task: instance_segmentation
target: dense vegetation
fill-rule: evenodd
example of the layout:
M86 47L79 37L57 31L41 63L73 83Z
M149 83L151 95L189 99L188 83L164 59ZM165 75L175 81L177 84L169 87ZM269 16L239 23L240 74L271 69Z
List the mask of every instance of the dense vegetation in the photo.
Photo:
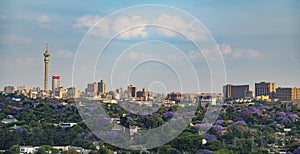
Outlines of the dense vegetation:
M300 149L300 143L298 142L300 131L299 111L295 106L279 103L270 103L256 102L256 105L239 104L228 106L224 106L216 122L206 134L199 134L198 129L206 126L200 123L207 108L199 106L192 122L195 126L189 126L178 136L173 140L166 144L148 151L157 153L181 153L185 152L192 153L265 153L269 150L273 150L277 147L287 149L287 151L297 153ZM55 145L64 146L71 145L76 146L80 146L86 149L91 149L93 153L110 153L113 151L136 153L140 151L130 151L117 148L105 143L92 134L82 120L72 100L65 100L66 105L62 105L62 100L46 99L47 100L39 99L34 100L21 96L12 95L0 95L0 120L8 116L6 115L13 115L19 122L4 124L0 123L0 149L6 149L6 153L18 153L18 145L35 146L42 146L37 153L42 153L48 149L54 153L59 152L50 148ZM127 121L122 123L126 128L129 125L137 125L143 129L154 128L164 124L176 111L176 107L162 107L157 111L155 115L139 116L131 114L127 112L116 104L103 104L104 108L111 117L121 117L125 112L127 115ZM66 128L55 125L62 122L75 122L78 124L70 128ZM11 97L21 97L22 100L18 102L12 100ZM95 140L101 149L96 150ZM284 131L285 128L291 128L289 132ZM207 143L203 144L202 139L206 139ZM279 133L286 133L284 136Z

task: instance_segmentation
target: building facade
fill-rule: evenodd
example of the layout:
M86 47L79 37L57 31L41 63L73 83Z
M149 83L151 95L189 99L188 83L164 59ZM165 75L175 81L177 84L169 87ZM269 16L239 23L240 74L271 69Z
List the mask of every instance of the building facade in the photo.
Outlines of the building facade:
M52 92L56 92L55 91L59 86L60 88L60 76L52 76Z
M94 83L91 83L87 84L87 86L86 91L85 91L87 96L89 97L93 97L97 95L98 89L98 85L95 81Z
M7 94L14 93L16 89L14 86L7 86L5 87L4 88L4 92Z
M274 99L275 98L276 88L276 84L273 82L262 82L258 83L255 83L255 94L256 98L258 96L269 96L270 99Z
M296 99L300 99L299 94L300 96L300 88L294 88L296 87L290 88L292 87L288 88L284 88L281 87L277 88L276 89L276 98L282 101L292 101Z
M246 96L246 92L250 91L249 90L249 85L234 85L228 84L224 86L223 87L223 94L225 98L237 98L235 99L241 98L245 98Z
M131 85L129 86L128 87L128 93L129 97L135 98L137 96L137 92L136 87L135 87Z
M67 89L67 98L79 98L80 96L80 92L77 88L73 87L71 87Z
M102 79L99 83L98 81L98 93L105 94L106 92L106 85Z
M145 89L147 88L143 88L142 90L137 92L137 96L138 100L143 101L147 101L149 96L149 92Z

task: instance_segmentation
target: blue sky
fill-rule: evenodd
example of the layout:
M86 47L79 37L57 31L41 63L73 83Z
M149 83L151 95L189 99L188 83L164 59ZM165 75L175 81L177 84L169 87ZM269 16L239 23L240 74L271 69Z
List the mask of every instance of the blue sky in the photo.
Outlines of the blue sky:
M228 83L239 84L250 84L252 90L255 82L266 81L272 81L283 87L292 86L300 87L300 60L300 21L298 16L299 12L300 2L295 0L279 1L201 1L194 2L178 1L135 1L92 1L88 3L81 1L66 1L62 2L44 1L14 1L8 0L0 2L0 41L0 70L1 74L0 89L7 85L28 85L32 87L43 85L43 59L42 54L45 48L45 44L49 43L50 58L49 75L61 75L61 84L66 87L72 86L72 71L75 55L80 43L93 22L103 18L114 12L127 7L144 4L161 4L177 8L187 12L199 20L211 33L221 50L225 63ZM148 58L164 57L169 58L170 63L178 64L179 73L186 74L181 77L187 86L183 90L191 92L196 91L195 83L192 79L192 70L184 69L186 65L180 65L178 57L187 60L179 52L172 53L177 48L183 51L186 56L190 59L200 77L200 89L201 93L211 89L209 71L203 58L195 53L191 45L182 42L180 36L170 37L166 31L159 31L149 28L135 31L115 40L111 44L103 54L103 60L97 61L94 77L89 74L81 75L74 85L83 90L87 82L103 79L108 83L115 80L113 85L109 84L108 89L126 86L119 77L128 70L124 67L129 66L135 60L140 62ZM150 62L133 72L131 82L139 87L148 87L152 80L162 80L167 86L167 91L179 90L178 81L167 67L163 67L155 64L149 67ZM133 24L144 23L143 19L137 19L133 16L151 16L155 15L176 21L184 21L183 29L187 30L184 26L193 26L189 19L181 15L163 16L171 13L164 10L149 11L141 15L137 12L120 15L129 19L119 18L115 20L110 20L110 26L120 26L113 29L108 29L108 34L117 30L122 30L122 23L127 22ZM172 47L156 42L145 43L131 48L123 55L124 63L120 63L116 75L112 78L107 74L113 65L113 61L127 48L141 41L158 40L174 45ZM100 45L90 41L95 46L81 47L86 56L81 56L83 61L95 61L92 52L97 52ZM156 76L149 76L144 72L152 70L158 71ZM86 68L93 71L95 66L91 65ZM214 87L214 91L221 92L221 88ZM164 51L159 53L149 49L160 48L155 51ZM98 34L96 40L101 41ZM102 32L100 37L105 37ZM93 36L89 36L93 41ZM152 71L152 75L156 73Z

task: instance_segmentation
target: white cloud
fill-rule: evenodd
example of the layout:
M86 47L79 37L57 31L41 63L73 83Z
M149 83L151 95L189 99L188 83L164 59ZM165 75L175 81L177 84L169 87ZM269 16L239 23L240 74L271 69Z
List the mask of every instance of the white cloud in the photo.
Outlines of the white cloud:
M42 24L45 23L49 23L50 22L50 18L48 16L44 15L40 15L37 20L38 20L38 22Z
M174 37L178 35L176 31L180 32L181 33L190 39L194 40L201 39L206 39L207 34L206 33L206 32L198 23L193 20L194 21L186 21L183 19L177 16L171 16L167 14L164 14L154 19L153 22L154 25L162 25L168 28L176 30L177 31L168 30L170 29L165 29L161 28L161 30L164 34L165 36L170 37ZM201 38L199 37L200 35L201 37Z
M125 31L124 30L127 28L138 25L146 24L146 20L142 20L140 16L125 17L125 16L118 17L114 19L100 18L102 17L88 15L78 18L76 24L74 24L74 27L79 28L96 28L90 32L93 36L109 37L110 34L119 33L119 32L124 31L119 37L119 38L124 39L139 37L143 38L147 36L147 32L144 31L145 27L146 26L143 26Z
M209 58L209 60L213 60L214 58L214 53L215 55L218 51L219 48L220 50L222 55L226 57L228 56L232 58L258 58L262 55L261 54L259 51L251 49L232 49L231 45L223 44L221 45L216 45L210 48L206 48L201 50L201 52L199 51L191 51L188 53L188 57L193 61L200 59L202 57L202 53L207 58Z
M132 60L144 60L153 58L154 57L150 54L142 52L130 52L128 56L129 59Z
M237 49L232 56L234 58L240 58L244 57L253 58L257 58L261 56L261 53L259 51L251 49L246 50L242 49Z
M207 34L205 34L206 32L198 23L190 21L186 21L178 16L172 16L164 14L157 17L144 19L140 16L120 16L112 18L103 18L98 16L86 15L78 18L76 22L73 26L76 28L85 28L85 30L91 28L95 29L89 32L94 36L107 37L111 37L108 35L115 34L121 32L119 38L123 39L136 38L144 38L149 35L149 31L146 30L146 24L153 25L162 26L164 27L158 27L158 32L163 35L167 37L176 37L178 34L170 29L174 29L192 40L199 39L199 36L201 36L203 40ZM133 29L127 29L132 27L136 27Z
M230 46L226 44L222 44L221 47L219 44L218 46L220 50L223 55L227 55L232 53L232 49L231 46Z
M55 53L57 53L58 57L65 58L70 58L74 57L74 54L72 52L64 50L59 50Z

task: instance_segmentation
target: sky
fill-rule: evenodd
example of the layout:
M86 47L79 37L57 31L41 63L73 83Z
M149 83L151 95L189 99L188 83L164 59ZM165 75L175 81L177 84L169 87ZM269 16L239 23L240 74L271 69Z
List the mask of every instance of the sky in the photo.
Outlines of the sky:
M49 66L49 79L53 75L61 75L61 85L65 87L75 86L82 90L86 87L86 84L103 79L107 84L107 89L114 89L131 84L136 85L139 89L145 87L154 91L211 92L221 92L223 84L250 84L250 89L254 90L254 83L264 81L275 82L278 87L300 87L300 28L299 14L300 2L296 0L281 1L277 0L261 1L237 1L233 0L225 1L218 0L190 1L112 1L66 1L60 2L27 0L29 1L2 0L0 6L0 90L5 86L12 85L16 86L25 85L32 87L43 87L44 70L43 53L45 49L45 43L49 44L50 59ZM51 89L51 79L49 81L49 89ZM150 24L155 26L144 26ZM200 48L195 47L196 43Z

